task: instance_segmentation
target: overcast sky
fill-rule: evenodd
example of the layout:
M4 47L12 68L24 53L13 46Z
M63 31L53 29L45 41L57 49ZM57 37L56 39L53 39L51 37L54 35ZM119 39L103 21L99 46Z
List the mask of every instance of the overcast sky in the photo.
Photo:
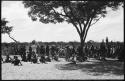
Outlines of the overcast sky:
M11 34L17 41L24 42L30 42L33 40L47 42L56 41L62 41L66 42L71 41L79 41L79 37L77 32L75 28L72 24L63 23L59 24L45 24L38 22L33 22L28 15L28 11L24 6L22 3L22 1L3 1L2 4L2 18L6 18L10 23L7 25L12 26L13 26L13 30L11 33ZM120 9L116 11L110 11L105 18L102 18L101 20L91 27L89 31L87 36L86 41L91 40L97 41L101 41L107 37L105 36L109 37L109 40L118 41L123 41L124 39L124 31L123 26L124 28L123 21L124 16L123 13L123 9L121 6ZM13 42L13 40L8 37L8 35L4 34L6 35L2 35L2 42Z

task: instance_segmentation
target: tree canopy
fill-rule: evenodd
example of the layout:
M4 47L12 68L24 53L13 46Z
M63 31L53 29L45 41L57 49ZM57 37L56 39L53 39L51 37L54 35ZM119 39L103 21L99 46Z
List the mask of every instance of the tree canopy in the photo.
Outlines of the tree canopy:
M35 20L39 19L39 21L46 24L49 23L60 23L65 21L69 23L71 23L76 27L77 31L81 37L82 33L81 35L82 32L85 37L84 33L85 34L86 34L90 26L96 23L101 17L105 17L105 16L107 13L106 8L109 7L114 10L117 10L119 5L123 4L121 3L123 2L115 1L102 1L104 2L100 1L23 1L24 5L26 8L30 8L30 12L29 10L28 14L32 19L33 21L37 21ZM93 20L93 24L92 22Z
M29 17L34 21L38 20L43 23L47 24L48 23L54 23L54 24L58 23L67 22L73 24L73 25L76 29L79 35L81 43L81 49L83 48L84 44L89 28L93 25L101 19L99 18L105 17L107 13L107 8L111 8L112 10L116 10L120 7L119 6L123 4L123 2L119 1L112 1L108 0L100 1L94 1L86 0L84 1L23 1L25 8L30 8L29 12L28 13Z

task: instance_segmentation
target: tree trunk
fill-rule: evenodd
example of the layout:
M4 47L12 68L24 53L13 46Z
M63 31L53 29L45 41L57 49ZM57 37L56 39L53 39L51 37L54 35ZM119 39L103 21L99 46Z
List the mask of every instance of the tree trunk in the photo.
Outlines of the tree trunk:
M19 42L14 39L14 38L10 36L10 33L7 33L12 40L16 43L16 49L14 50L16 55L18 55L19 52L18 45Z
M85 55L83 51L84 44L83 37L80 37L80 47L81 53L80 51L81 55L80 53L81 57L85 58L84 57L84 55Z

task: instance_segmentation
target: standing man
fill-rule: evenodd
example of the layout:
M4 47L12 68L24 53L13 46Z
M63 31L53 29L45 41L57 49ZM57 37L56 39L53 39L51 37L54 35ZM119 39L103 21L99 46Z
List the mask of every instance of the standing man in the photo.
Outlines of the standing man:
M36 42L37 41L33 40L31 46L32 50L32 54L31 58L35 59L35 63L37 58L38 61L37 47Z
M94 51L94 46L92 44L91 49L91 54L90 54L93 59L94 53L93 54Z
M35 52L36 55L37 52L37 47L35 39L34 41L33 39L31 47L33 52Z
M55 51L55 46L53 44L51 47L51 58L54 59Z
M29 50L29 52L27 56L27 61L29 61L30 63L32 54L32 49L30 45Z
M106 54L106 46L104 42L104 40L102 40L102 42L100 46L101 58L103 60L105 60Z
M48 44L46 47L46 55L49 56L49 52L50 50Z
M40 54L44 56L45 56L45 49L43 45L41 45L40 50Z
M66 46L66 50L65 57L66 61L69 61L69 55L70 49L69 51L69 46Z
M24 45L22 48L22 61L26 61L25 62L27 61L26 56L26 49Z

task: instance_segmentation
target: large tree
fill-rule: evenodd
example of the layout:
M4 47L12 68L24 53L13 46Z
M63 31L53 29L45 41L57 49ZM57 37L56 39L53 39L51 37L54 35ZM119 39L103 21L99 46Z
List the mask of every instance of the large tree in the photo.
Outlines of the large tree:
M79 35L81 43L81 52L84 57L84 55L82 50L84 45L84 44L89 28L93 25L98 21L101 19L99 18L105 17L107 13L107 9L108 7L112 9L113 10L117 10L119 5L123 4L121 3L123 2L115 1L107 1L109 0L101 1L44 1L40 0L42 1L23 1L25 8L30 8L30 12L29 10L28 14L31 18L34 21L38 20L43 23L47 24L48 23L54 23L54 24L58 23L67 22L72 24L76 29Z
M2 18L1 21L1 34L8 34L8 35L11 39L17 43L18 41L15 40L10 34L11 31L12 33L12 28L14 27L10 26L6 26L8 25L6 24L10 22L8 21L4 18Z

